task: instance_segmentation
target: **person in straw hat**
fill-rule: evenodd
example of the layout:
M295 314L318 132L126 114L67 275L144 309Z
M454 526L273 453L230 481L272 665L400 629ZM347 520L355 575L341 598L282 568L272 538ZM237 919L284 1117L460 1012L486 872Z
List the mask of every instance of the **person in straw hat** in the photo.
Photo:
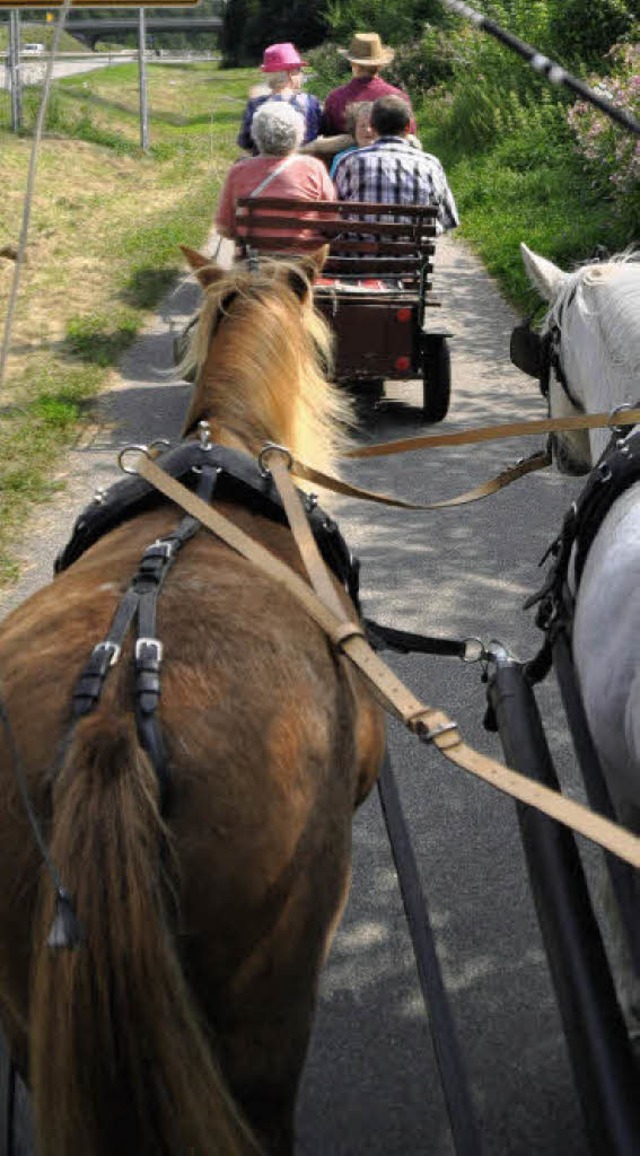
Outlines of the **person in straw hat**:
M314 96L301 91L303 82L302 69L307 65L292 43L277 43L269 46L265 49L261 69L266 81L266 85L252 93L244 111L241 129L237 141L240 147L257 155L258 151L252 136L251 129L254 114L260 106L268 100L288 101L303 117L305 122L304 142L311 142L318 136L322 111L319 100Z
M372 101L387 95L395 95L403 98L411 110L410 100L406 93L382 79L378 71L393 60L395 50L382 44L380 36L376 33L355 33L349 48L345 54L351 65L353 75L351 81L331 91L325 100L321 125L321 134L328 137L345 133L345 114L348 104ZM411 111L410 132L416 133L415 122Z

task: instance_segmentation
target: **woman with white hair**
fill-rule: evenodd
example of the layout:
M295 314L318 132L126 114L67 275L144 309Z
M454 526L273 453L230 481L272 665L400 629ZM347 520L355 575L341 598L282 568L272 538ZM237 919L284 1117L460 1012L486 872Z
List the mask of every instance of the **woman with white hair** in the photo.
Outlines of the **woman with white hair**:
M238 198L251 196L292 197L310 201L336 200L335 190L323 163L313 156L301 155L296 151L304 138L305 129L304 118L287 102L266 101L255 113L252 124L252 136L258 150L258 156L239 160L230 169L221 192L216 214L216 224L219 235L232 238L237 235L235 218ZM299 228L279 231L282 237L292 241L308 236L308 230Z
M265 49L261 70L266 80L266 86L252 93L243 113L242 125L237 142L240 147L256 154L257 150L252 135L252 123L255 113L262 104L269 100L276 100L290 103L303 116L305 123L303 141L307 143L315 139L318 135L322 113L321 104L316 97L302 91L303 77L302 69L306 64L292 43L282 43L272 45Z

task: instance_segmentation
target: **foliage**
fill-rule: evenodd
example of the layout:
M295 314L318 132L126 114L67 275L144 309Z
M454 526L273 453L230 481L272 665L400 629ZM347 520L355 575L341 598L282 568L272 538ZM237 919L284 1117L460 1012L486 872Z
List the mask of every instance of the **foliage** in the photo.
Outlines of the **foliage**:
M640 140L616 125L610 118L585 101L578 101L568 111L568 121L576 137L579 151L586 160L595 163L598 183L615 199L640 187ZM608 54L612 67L612 73L604 79L592 76L590 83L599 93L640 120L640 46L636 44L616 45Z
M392 5L386 0L330 0L327 4L327 19L332 39L346 47L354 31L377 31L385 43L393 45L410 44L425 21L431 20L437 23L448 23L446 11L437 0L396 0Z
M258 64L265 47L272 43L292 42L303 51L322 42L328 31L324 0L271 0L267 3L262 3L258 0L229 0L225 6L220 42L225 67L234 67L245 64Z
M309 51L306 56L312 71L308 84L315 94L322 98L333 88L348 81L351 74L350 67L344 55L335 43L328 41L320 46Z
M424 145L443 159L461 214L463 235L470 239L507 294L525 309L532 295L523 272L518 247L521 239L563 266L589 258L600 244L615 252L637 239L640 226L639 148L637 138L614 127L610 120L582 103L568 113L570 97L566 89L551 86L494 40L467 26L450 30L446 36L448 73L430 89L419 110L419 130ZM560 3L523 3L519 0L494 0L481 10L557 60L567 59L566 44L556 38ZM599 60L599 75L587 81L639 116L640 84L637 39L630 28L627 42ZM574 45L578 41L578 23L584 16L586 7L574 8ZM585 76L585 67L576 67L578 75ZM438 29L434 43L443 42ZM576 148L576 137L580 137L580 154Z
M638 15L637 5L627 0L589 0L588 5L582 0L549 0L550 21L549 26L550 35L565 63L591 63L596 65L615 42L621 40L631 29L634 17Z

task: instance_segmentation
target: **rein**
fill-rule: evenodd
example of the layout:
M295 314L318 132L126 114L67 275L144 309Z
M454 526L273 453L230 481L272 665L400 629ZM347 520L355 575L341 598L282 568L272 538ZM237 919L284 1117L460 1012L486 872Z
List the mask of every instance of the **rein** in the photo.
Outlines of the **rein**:
M611 413L583 414L572 416L497 424L464 431L422 436L360 447L348 451L344 457L355 459L386 456L449 445L464 445L538 434L582 429L609 428L613 431L640 423L640 407L622 411L618 408ZM497 492L526 474L548 467L553 462L549 450L543 450L517 462L486 482L457 496L432 503L414 503L385 494L359 487L317 470L296 459L292 464L292 471L296 476L316 483L331 491L348 496L404 509L433 510L472 503Z
M270 471L290 521L291 529L312 582L313 588L270 552L216 510L168 475L149 456L141 455L136 471L170 500L180 506L264 573L286 587L325 633L337 650L350 660L382 706L422 741L433 744L449 761L514 798L534 807L640 868L640 839L622 827L465 745L456 724L444 712L420 702L382 661L366 641L362 625L347 614L333 586L308 527L301 503L290 477L291 455L280 447L267 445L262 451L261 462L264 468L268 457Z

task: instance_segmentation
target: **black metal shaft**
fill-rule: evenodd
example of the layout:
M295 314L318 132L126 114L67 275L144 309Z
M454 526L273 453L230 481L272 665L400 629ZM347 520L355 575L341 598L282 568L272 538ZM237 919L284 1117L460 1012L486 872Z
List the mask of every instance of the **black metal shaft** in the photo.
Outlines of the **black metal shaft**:
M567 1041L574 1077L592 1151L602 1156L635 1156L640 1150L640 1096L635 1061L614 988L597 921L594 915L580 859L572 832L529 806L516 804L533 895ZM512 767L553 789L558 789L558 782L533 692L517 663L499 658L491 666L488 697L496 718L506 760Z
M456 1027L443 980L420 878L389 757L388 751L378 781L378 790L414 951L419 980L427 1014L455 1149L458 1156L480 1156L482 1146L465 1068L457 1037Z
M12 1148L13 1126L15 1095L15 1070L11 1059L6 1041L0 1032L0 1156L12 1156Z
M629 131L640 136L640 122L628 111L615 105L565 70L563 66L549 59L537 49L501 27L465 3L455 0L440 0L448 9L467 19L524 58L534 70L543 75L552 83L564 85Z
M563 630L559 630L554 639L552 652L554 667L588 797L592 808L609 818L616 818L598 756L590 732L573 662L569 640ZM630 865L609 852L604 852L611 883L619 909L635 971L640 977L640 924L638 906L640 895L637 878L638 874Z

